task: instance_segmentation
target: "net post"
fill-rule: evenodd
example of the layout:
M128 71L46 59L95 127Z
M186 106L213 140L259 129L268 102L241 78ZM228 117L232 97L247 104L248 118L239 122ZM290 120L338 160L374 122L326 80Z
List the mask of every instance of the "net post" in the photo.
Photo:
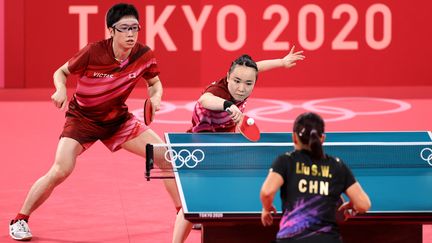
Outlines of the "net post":
M151 169L153 169L154 160L153 145L151 144L146 144L146 164L145 173L145 177L147 181L150 181L150 173Z

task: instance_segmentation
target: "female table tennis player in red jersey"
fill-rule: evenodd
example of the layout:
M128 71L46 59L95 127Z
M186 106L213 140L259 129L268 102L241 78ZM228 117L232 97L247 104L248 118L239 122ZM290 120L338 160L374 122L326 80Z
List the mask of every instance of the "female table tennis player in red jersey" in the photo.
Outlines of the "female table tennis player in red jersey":
M246 103L255 86L259 72L268 70L279 67L289 68L296 65L296 61L304 59L303 51L294 52L294 46L288 55L281 59L276 59L260 61L256 62L252 60L250 56L246 55L241 56L233 61L225 77L218 81L212 83L206 88L196 104L194 108L192 119L192 126L189 131L194 132L234 132L236 124L239 122L245 109ZM231 110L231 114L224 111L228 108Z
M50 170L33 184L18 215L12 221L9 227L11 237L16 240L28 240L33 238L27 223L30 214L42 204L50 195L56 186L63 182L73 171L78 155L82 153L99 139L113 152L122 148L141 156L145 156L145 143L163 143L156 133L137 119L134 115L129 112L125 102L136 84L142 77L147 83L149 96L156 110L159 109L163 88L158 76L159 72L157 62L151 49L137 41L140 28L138 12L134 6L129 4L116 4L108 10L106 17L106 22L111 38L87 45L54 73L54 82L56 90L51 98L55 106L59 108L67 108L66 80L71 73L79 76L76 90L68 105L65 125L60 137L54 162ZM176 207L180 208L181 204L174 180L164 180L165 186L173 200Z
M262 223L265 227L273 223L272 213L276 212L273 203L274 196L280 188L283 213L277 237L277 242L308 243L342 243L336 222L337 206L341 193L348 195L349 201L342 205L339 210L351 209L355 213L362 213L367 211L371 205L369 198L355 179L351 171L341 159L325 154L322 145L325 138L324 131L324 121L320 116L314 113L304 113L296 118L293 130L293 140L296 149L292 152L283 154L276 158L262 187L260 195L263 207L261 217Z
M235 132L235 127L240 121L244 112L247 100L254 88L259 72L281 67L289 68L296 65L296 61L304 59L303 51L294 52L294 46L290 51L288 55L280 59L265 60L256 62L248 55L243 55L233 61L225 77L218 81L212 83L206 88L196 104L193 112L192 121L192 127L188 130L193 133L204 132ZM174 243L182 242L186 239L192 227L191 223L184 219L184 215L182 210L179 211L174 231L174 238L183 240ZM226 110L228 107L231 111L231 115Z

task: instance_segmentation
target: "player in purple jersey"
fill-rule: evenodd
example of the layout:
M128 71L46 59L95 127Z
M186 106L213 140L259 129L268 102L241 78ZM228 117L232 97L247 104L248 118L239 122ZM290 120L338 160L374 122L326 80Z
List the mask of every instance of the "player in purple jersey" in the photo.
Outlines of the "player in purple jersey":
M371 204L368 196L354 177L351 171L341 159L325 154L322 145L325 139L324 130L324 120L318 115L310 112L299 115L295 121L293 131L294 151L283 154L276 158L262 187L260 195L263 207L261 217L262 225L267 226L273 223L272 214L277 212L273 204L275 194L280 188L283 214L275 242L318 243L342 243L336 220L336 214L341 194L345 193L350 200L342 205L338 210L353 210L354 214L366 212L370 208Z

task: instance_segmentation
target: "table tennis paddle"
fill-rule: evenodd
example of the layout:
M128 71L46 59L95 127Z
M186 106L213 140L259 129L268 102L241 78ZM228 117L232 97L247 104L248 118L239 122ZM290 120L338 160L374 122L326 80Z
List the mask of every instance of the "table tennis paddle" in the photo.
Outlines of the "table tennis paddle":
M260 132L258 127L253 119L248 116L243 114L241 120L237 125L236 129L246 138L251 141L254 142L258 141L260 138ZM225 110L230 114L232 114L231 110L227 109Z
M147 98L144 103L144 122L146 126L150 125L154 118L155 112L153 105L150 99L151 98Z

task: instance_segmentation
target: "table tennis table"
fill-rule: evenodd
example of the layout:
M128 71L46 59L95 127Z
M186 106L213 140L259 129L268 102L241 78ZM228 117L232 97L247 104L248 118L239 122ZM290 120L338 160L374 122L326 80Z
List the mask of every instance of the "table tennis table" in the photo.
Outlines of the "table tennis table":
M270 242L275 236L278 227L277 221L273 227L265 228L260 225L260 215L262 207L259 197L260 188L274 159L282 153L293 150L292 133L262 133L258 143L251 143L240 134L232 133L166 133L165 138L168 145L174 145L169 149L175 152L174 156L184 162L175 171L175 178L181 197L185 217L192 222L202 224L202 242ZM366 214L354 217L340 224L342 234L346 242L375 242L371 239L383 242L389 237L395 238L394 234L409 234L410 242L421 242L421 225L432 223L432 132L417 131L415 132L328 132L324 146L326 153L342 158L352 170L355 176L371 199L372 207ZM278 193L273 202L278 210L277 219L281 216L281 201ZM368 234L363 233L367 230Z

